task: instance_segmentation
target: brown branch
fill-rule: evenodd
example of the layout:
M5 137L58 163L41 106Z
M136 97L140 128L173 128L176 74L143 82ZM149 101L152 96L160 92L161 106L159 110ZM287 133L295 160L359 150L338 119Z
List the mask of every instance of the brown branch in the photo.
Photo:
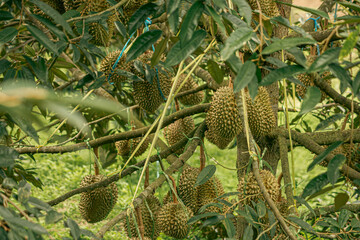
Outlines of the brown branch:
M333 0L324 0L320 6L319 6L318 10L319 10L323 11L327 13L331 12L332 9L336 2ZM305 31L310 32L314 31L315 24L314 21L308 20L310 21L305 22L302 26L302 27ZM313 15L310 17L314 18L318 17L317 15Z
M340 211L343 209L345 209L355 213L358 213L360 210L360 203L354 203L352 204L347 204L343 206L339 209L335 210L335 206L334 205L317 208L314 209L315 215L315 217L313 213L307 213L306 211L306 218L309 219L320 217L322 214L322 212L326 212L326 215ZM305 214L304 213L302 217L304 217Z
M53 146L35 147L31 147L17 148L15 149L19 154L34 153L32 154L41 153L58 153L71 152L88 148L87 143L83 142L75 144L64 146ZM92 148L100 146L106 144L121 140L130 139L142 136L148 131L150 127L144 127L131 131L120 133L98 138L99 139L92 140L88 142ZM174 122L175 120L199 113L205 112L211 105L207 103L183 109L168 116L164 118L162 128ZM156 125L151 132L155 132L157 124Z
M309 32L309 33L313 38L315 40L318 42L321 42L328 38L329 38L329 41L335 41L343 39L345 39L346 38L337 34L333 34L330 39L329 36L332 34L333 30L334 29L326 29L328 30L323 30L315 32ZM303 36L299 33L291 33L293 34L289 34L286 38L289 38L299 37Z
M141 238L139 239L144 239L144 235L145 231L144 224L142 218L141 210L140 206L137 206L135 209L137 222L138 222L139 229Z
M181 92L176 95L175 94L175 99L184 96L199 92L200 91L204 90L209 88L207 83L205 84L204 84L200 86L199 86L196 88L192 89L182 92Z
M350 110L352 109L352 101L349 99L345 97L340 94L328 84L324 81L321 79L319 75L315 74L314 79L314 84L318 87L334 100L335 102L340 104L340 105L344 106ZM358 103L356 102L354 102L354 112L358 114L360 114L360 107Z
M137 163L133 166L135 167L130 166L121 172L121 176L118 174L112 176L102 181L83 187L78 188L64 194L46 203L52 206L56 205L62 202L75 195L95 189L101 187L105 187L113 182L117 181L122 178L133 173L144 166L145 160L142 161ZM194 131L188 135L190 136L184 138L169 148L167 146L166 149L161 152L150 157L149 162L152 163L158 161L159 157L164 159L184 146L185 146L188 141L188 137L192 138L195 131Z
M185 152L165 171L165 174L170 175L175 172L179 170L192 155L197 147L201 143L200 139L203 137L206 126L204 122L196 130L195 136ZM161 186L166 179L165 175L162 175L156 180L148 187L135 199L133 203L134 207L139 206L146 198L152 194L154 190ZM123 219L126 215L126 210L125 210L102 226L97 235L98 237L102 238L105 234L108 231L116 224Z
M212 76L207 71L198 66L194 71L194 74L198 77L205 81L208 85L209 88L215 90L221 86L212 78ZM186 64L190 64L192 61L192 59L191 58L187 58L185 61Z

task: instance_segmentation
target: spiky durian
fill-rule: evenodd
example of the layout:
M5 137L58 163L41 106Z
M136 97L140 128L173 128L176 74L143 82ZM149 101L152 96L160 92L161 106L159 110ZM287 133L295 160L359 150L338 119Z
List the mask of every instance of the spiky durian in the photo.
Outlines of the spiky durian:
M130 63L126 63L126 54L123 54L119 60L115 68L113 70L113 67L119 56L120 56L121 52L120 50L116 50L116 51L109 53L102 61L100 67L100 71L104 72L105 78L110 80L109 81L114 83L118 83L122 82L126 80L126 77L118 74L116 70L123 70L129 72L131 72L132 68L132 66ZM109 77L110 73L111 75L109 79Z
M189 116L182 119L177 120L173 123L164 128L164 135L166 140L170 146L171 146L175 144L190 133L195 127L194 120ZM184 150L185 147L182 148L176 151L177 154L181 154Z
M258 89L258 93L253 102L248 94L246 98L248 118L249 126L253 135L255 139L265 136L271 132L276 126L276 120L272 109L269 95L265 87L261 87Z
M251 201L257 202L260 200L265 201L258 184L252 171L246 176L245 176L239 180L238 188L240 200L245 205L251 205ZM260 170L260 175L266 189L272 200L275 202L277 201L279 195L279 191L280 187L274 175L270 171L266 170Z
M65 13L65 9L64 4L62 0L41 0L57 11L61 14ZM34 4L33 12L36 14L41 15L49 19L51 18L51 17L47 15L40 9L35 5Z
M225 149L233 139L233 137L229 138L224 138L215 134L213 131L209 130L208 129L205 133L205 136L208 141L214 144L219 148L221 149Z
M143 223L145 230L145 234L144 232L145 237L147 237L151 239L156 239L159 235L160 234L157 222L157 219L161 206L160 202L155 196L151 195L150 196L146 198L146 199L140 207L141 214ZM130 214L130 216L127 216L124 221L124 225L125 231L129 238L138 238L138 232L133 218L133 214Z
M105 187L96 188L90 192L85 192L81 193L81 197L79 205L79 209L82 216L87 222L92 223L98 222L106 218L107 216L113 208L117 200L118 196L117 197L118 192L116 184L114 182L109 185ZM82 180L79 187L84 187L97 182L104 180L106 176L100 175L86 175Z
M254 0L248 0L248 1L250 5L253 10L259 10L257 2L259 2L260 8L261 8L261 12L271 18L273 17L280 16L279 8L274 0L258 0L260 1Z
M193 214L190 208L184 206L179 203L172 203L167 204L161 208L158 217L158 224L160 231L169 236L179 239L184 239L187 235L190 229L190 227L187 223L190 218L191 218Z
M122 19L124 23L128 23L128 22L133 14L137 11L139 7L146 3L147 3L147 1L141 0L129 0L122 6L123 12L123 19ZM118 1L119 3L119 0Z
M204 97L204 93L201 91L195 93L184 96L178 98L181 103L185 105L197 105L197 104L201 103ZM194 81L192 77L190 76L188 80L186 81L184 85L181 89L179 93L194 89L198 87L198 84ZM180 74L180 78L177 85L177 88L181 85L187 75L186 74L182 74L181 76Z
M232 139L242 130L242 126L239 115L237 107L235 100L235 96L232 89L228 87L220 87L214 94L211 106L206 116L206 123L209 130L215 137L219 136L226 139Z
M189 166L188 167L184 167L184 168L181 175L179 179L179 183L177 188L179 196L183 202L185 206L189 207L196 214L199 208L198 201L198 188L194 186L196 182L198 176L200 172L198 168L194 168Z
M222 185L219 179L215 176L213 176L206 182L198 187L198 206L201 207L207 204L213 203L217 202L216 198L224 194L225 193ZM210 206L205 209L205 212L222 212L220 211L222 210L215 206Z
M142 136L138 138L131 139L127 140L121 140L116 142L115 145L120 156L130 156L136 148L141 141L142 140ZM149 138L147 138L143 143L135 154L134 156L137 157L141 155L147 150L149 143Z

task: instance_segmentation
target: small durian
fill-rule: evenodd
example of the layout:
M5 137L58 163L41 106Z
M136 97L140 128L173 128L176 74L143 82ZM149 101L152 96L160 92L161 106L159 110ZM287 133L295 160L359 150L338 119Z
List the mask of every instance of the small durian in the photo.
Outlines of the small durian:
M200 172L198 168L194 168L189 166L188 167L184 167L184 168L180 176L178 185L177 189L179 196L183 202L185 206L189 207L193 212L193 213L197 213L198 209L199 209L198 198L198 188L194 186L196 182L198 176Z
M209 110L206 116L206 123L209 131L217 137L218 136L227 139L233 139L236 135L240 133L242 129L242 124L239 115L233 91L230 87L220 87L214 94L212 102Z
M122 140L115 142L115 145L120 156L130 156L132 153L136 148L141 141L142 139L142 137L138 137L140 138L136 138L127 140ZM143 154L147 149L150 141L148 137L143 143L135 154L134 156L137 157Z
M247 106L248 119L249 125L251 132L255 139L265 136L271 132L276 126L276 119L272 109L269 95L265 87L259 87L257 96L255 98L253 102L248 94L246 98Z
M240 193L239 197L241 202L245 205L251 206L251 202L254 201L256 204L260 200L265 201L258 184L252 171L246 176L245 176L239 180L238 186L238 190ZM280 187L276 178L269 170L260 170L260 175L266 189L272 200L276 202L279 196L279 191Z
M214 144L220 149L225 149L233 139L235 137L226 138L220 137L222 136L217 136L213 131L209 130L208 129L205 133L205 136L208 141Z
M184 96L178 98L181 103L185 105L196 105L202 102L204 97L204 93L201 91L198 92ZM194 89L198 87L198 84L194 81L192 77L190 76L181 89L179 93ZM177 85L177 88L181 85L187 75L185 74L183 74L179 76L180 78Z
M261 8L261 12L271 18L273 17L280 16L279 7L278 9L277 3L273 0L248 0L248 2L250 6L253 10L259 10L257 2L259 2L260 8Z
M91 223L95 223L105 219L110 212L113 208L117 201L118 196L118 192L116 184L114 182L105 187L97 188L89 192L85 192L81 193L81 198L79 204L79 209L82 216L87 222ZM105 176L101 175L86 175L82 180L79 187L84 187L94 183L96 183L105 179Z
M188 234L190 227L187 223L189 219L193 216L191 209L182 205L178 203L171 202L163 206L160 211L158 216L158 220L157 220L160 231L169 236L179 239L184 239Z
M159 213L161 206L160 201L155 196L151 195L145 199L146 203L144 201L143 203L140 207L142 219L145 230L144 236L149 238L150 239L156 239L159 235L160 233L157 222L157 217ZM124 225L125 231L128 237L131 238L137 239L138 237L138 233L133 219L133 215L131 214L132 215L128 216L124 219Z
M194 128L195 130L195 125L194 121L191 116L189 116L182 119L177 120L171 124L164 128L164 136L169 145L172 146L189 134ZM182 148L176 151L177 154L181 154L184 151L185 147Z

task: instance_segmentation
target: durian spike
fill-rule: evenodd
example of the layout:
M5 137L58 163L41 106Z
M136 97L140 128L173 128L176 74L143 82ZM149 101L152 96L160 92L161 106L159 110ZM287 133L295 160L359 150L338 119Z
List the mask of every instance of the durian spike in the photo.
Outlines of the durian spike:
M206 163L205 162L206 158L205 157L205 153L203 144L200 144L200 173L204 168Z
M142 215L141 211L140 206L138 206L135 208L136 216L136 220L138 224L140 235L142 240L143 239L144 239L145 232L144 223L143 225Z
M169 177L173 184L173 187L174 191L172 193L173 199L173 203L178 203L177 196L176 198L177 192L176 183L175 179L171 176L169 174Z
M96 159L95 159L94 163L94 167L95 175L99 175L100 174L99 171L98 161L97 160L99 155L98 151L98 147L95 147L94 150L94 154Z

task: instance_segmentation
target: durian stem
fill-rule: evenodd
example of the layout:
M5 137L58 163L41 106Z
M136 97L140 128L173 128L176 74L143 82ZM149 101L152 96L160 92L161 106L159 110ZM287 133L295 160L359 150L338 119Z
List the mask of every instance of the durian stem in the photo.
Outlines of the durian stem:
M177 196L176 198L177 193L176 182L174 178L170 175L168 175L168 176L172 182L173 184L173 190L172 195L173 199L173 203L178 203Z
M144 189L148 187L149 185L149 166L147 166L145 173L144 188Z
M200 144L200 171L202 171L205 167L206 161L204 148L203 144Z
M145 239L144 238L145 231L143 222L142 217L140 205L139 207L138 205L135 209L137 221L139 229L141 239Z
M97 160L98 159L99 159L98 147L95 147L94 149L94 153L96 158L94 162L94 167L95 175L99 175L99 167L97 163Z
M283 177L283 174L282 171L278 177L277 181L278 181L279 188L279 192L278 201L281 201L282 194L281 189L281 181Z
M179 103L177 98L176 100L175 98L175 107L176 111L179 111L180 109Z

